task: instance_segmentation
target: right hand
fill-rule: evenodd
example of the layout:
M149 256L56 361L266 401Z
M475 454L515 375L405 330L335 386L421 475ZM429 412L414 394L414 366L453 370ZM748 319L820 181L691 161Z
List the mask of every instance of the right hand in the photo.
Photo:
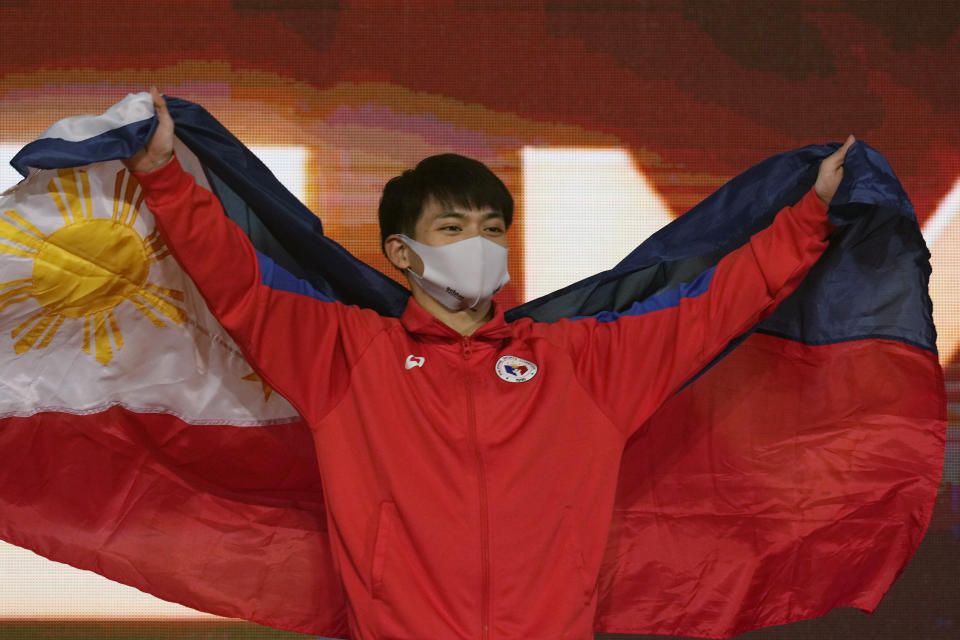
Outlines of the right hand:
M853 135L849 135L842 146L822 161L820 165L814 189L821 201L828 207L839 186L844 174L843 164L848 150L856 140Z
M168 163L173 156L174 124L166 106L165 100L161 95L156 87L151 87L150 91L158 120L158 125L150 139L145 146L133 156L122 161L130 172L148 172L158 169Z

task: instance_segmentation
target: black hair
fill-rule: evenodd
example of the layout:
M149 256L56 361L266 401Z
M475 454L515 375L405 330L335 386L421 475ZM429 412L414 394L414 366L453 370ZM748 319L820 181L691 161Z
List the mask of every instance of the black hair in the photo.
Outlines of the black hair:
M382 247L387 236L402 233L413 239L416 225L424 205L431 196L448 207L454 205L472 208L490 208L502 214L507 228L511 225L513 213L513 198L504 184L489 168L479 161L456 154L449 153L429 157L421 161L414 169L406 171L386 182L380 202L378 212Z

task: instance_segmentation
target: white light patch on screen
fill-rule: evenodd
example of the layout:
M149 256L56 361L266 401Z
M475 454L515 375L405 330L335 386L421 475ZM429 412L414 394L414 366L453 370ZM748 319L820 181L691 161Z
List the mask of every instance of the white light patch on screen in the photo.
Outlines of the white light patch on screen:
M9 165L10 161L23 146L23 144L17 143L0 143L0 193L17 184L23 177Z
M97 574L50 561L28 551L0 541L0 619L32 618L91 619L138 618L169 619L214 619L218 617L159 599L133 588L113 582Z
M306 172L307 148L300 146L281 146L262 145L248 147L270 170L289 191L302 202L306 200Z
M937 330L937 346L941 361L945 365L950 362L960 345L960 255L960 179L958 179L951 190L944 198L924 226L923 233L931 253L931 273L929 289L932 300L934 324Z
M650 235L673 219L670 209L625 149L565 148L526 147L522 150L525 283L524 299L529 300L548 293L613 266Z

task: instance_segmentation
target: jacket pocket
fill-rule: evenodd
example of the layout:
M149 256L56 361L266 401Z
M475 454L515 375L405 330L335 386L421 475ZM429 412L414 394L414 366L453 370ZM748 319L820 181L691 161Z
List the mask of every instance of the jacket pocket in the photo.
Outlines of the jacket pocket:
M379 513L378 523L371 569L371 594L374 599L382 600L384 592L383 577L384 567L390 546L390 541L394 537L397 518L396 507L393 502L386 501L381 503Z
M593 580L590 580L586 565L579 536L576 529L574 517L573 507L565 506L563 512L563 525L572 563L575 567L581 583L583 590L585 604L589 604L592 600L595 585Z

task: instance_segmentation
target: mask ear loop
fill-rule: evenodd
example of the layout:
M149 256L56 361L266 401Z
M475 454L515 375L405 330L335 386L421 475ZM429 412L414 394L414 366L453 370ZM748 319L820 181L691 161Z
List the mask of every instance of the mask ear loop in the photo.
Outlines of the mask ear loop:
M424 267L424 271L426 271L426 263L423 259L422 255L416 251L412 244L421 244L402 233L393 234L400 239L407 250L414 253L420 260ZM408 255L409 266L403 269L404 272L408 272L417 278L418 283L421 282L421 277L412 270L412 260L410 260Z

